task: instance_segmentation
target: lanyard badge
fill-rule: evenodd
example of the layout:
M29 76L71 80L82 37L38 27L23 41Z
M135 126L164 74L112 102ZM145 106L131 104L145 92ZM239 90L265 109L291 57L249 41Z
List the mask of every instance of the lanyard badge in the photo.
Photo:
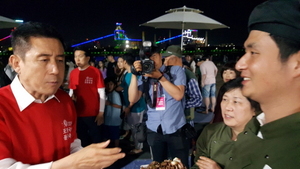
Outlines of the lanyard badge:
M158 98L157 95L159 94L157 94L159 83L155 82L154 81L153 90L153 108L154 106L156 110L165 110L165 95L160 92L160 96Z

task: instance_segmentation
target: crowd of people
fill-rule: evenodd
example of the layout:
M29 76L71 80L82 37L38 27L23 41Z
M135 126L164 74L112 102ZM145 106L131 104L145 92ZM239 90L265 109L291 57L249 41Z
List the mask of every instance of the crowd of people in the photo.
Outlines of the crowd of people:
M186 167L191 163L191 168L212 169L231 168L261 168L265 169L288 168L295 169L300 166L299 127L300 113L299 99L300 85L300 2L296 0L269 0L255 7L250 16L248 25L249 35L244 44L246 53L236 62L228 62L222 66L220 74L224 82L216 95L216 78L218 70L215 64L206 55L196 60L190 55L183 57L181 47L174 45L168 46L164 53L156 46L151 46L151 51L147 53L153 65L153 71L144 73L142 61L130 54L125 54L116 60L112 55L106 57L107 63L100 61L96 63L92 62L88 48L74 47L74 59L76 67L65 58L63 37L52 26L36 22L26 22L11 33L13 53L10 57L8 66L0 65L1 84L0 93L0 168L21 169L30 168L49 169L72 168L88 168L95 169L108 167L126 155L119 147L119 141L130 133L134 148L128 153L137 155L143 151L143 142L140 137L140 132L144 132L153 161L162 162L167 159L179 158ZM200 135L195 134L193 123L195 108L202 106L202 96L205 108L202 113L214 112L215 118L204 129ZM188 161L192 140L196 141L196 147L193 153L195 157L193 162ZM137 126L145 121L145 130L137 130ZM68 93L60 88L64 84L68 85ZM69 71L65 71L65 64L69 65ZM126 131L124 135L119 132L122 130Z

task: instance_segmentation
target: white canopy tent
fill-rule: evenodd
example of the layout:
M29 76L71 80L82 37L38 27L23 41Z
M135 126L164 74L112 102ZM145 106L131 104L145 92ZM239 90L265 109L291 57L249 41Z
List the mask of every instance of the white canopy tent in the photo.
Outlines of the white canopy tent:
M0 29L9 28L11 28L19 26L22 22L17 22L14 20L6 17L0 16Z
M203 29L210 30L222 28L229 28L229 27L219 22L204 15L203 15L199 13L204 13L198 9L190 8L184 6L181 8L177 8L166 11L167 14L161 16L140 25L145 26L147 26L156 28L173 29L181 29L183 33L184 29ZM183 37L181 37L181 49L182 47L183 41ZM207 33L206 35L206 46L207 44Z

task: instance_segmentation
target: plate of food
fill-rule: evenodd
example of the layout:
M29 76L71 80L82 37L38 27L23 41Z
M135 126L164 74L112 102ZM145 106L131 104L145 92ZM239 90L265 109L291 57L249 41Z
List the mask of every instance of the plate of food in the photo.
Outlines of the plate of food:
M154 161L147 165L142 165L141 164L140 169L187 169L183 164L179 158L176 157L172 160L165 160L162 162L161 163Z

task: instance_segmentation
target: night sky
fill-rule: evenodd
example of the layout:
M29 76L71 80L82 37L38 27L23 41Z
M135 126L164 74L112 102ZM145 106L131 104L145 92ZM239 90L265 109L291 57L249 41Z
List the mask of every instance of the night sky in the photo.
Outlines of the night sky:
M64 37L67 44L70 45L82 42L87 38L92 39L107 35L112 33L116 27L114 23L119 22L123 23L122 27L126 32L127 38L142 39L142 31L145 31L145 40L153 40L155 33L157 38L169 36L169 30L165 29L156 29L139 25L162 15L168 10L173 8L177 8L185 6L202 10L204 15L216 20L230 27L230 29L221 29L209 31L209 44L214 45L225 43L234 43L241 46L247 37L247 24L248 18L253 8L265 0L184 0L109 0L0 0L0 15L13 19L22 19L25 21L32 21L45 22L55 26ZM10 34L10 29L0 29L0 39ZM99 42L104 46L113 43L113 37L105 40ZM180 30L171 30L172 37L180 34ZM205 31L199 30L199 36L205 37ZM0 41L2 46L10 40Z

